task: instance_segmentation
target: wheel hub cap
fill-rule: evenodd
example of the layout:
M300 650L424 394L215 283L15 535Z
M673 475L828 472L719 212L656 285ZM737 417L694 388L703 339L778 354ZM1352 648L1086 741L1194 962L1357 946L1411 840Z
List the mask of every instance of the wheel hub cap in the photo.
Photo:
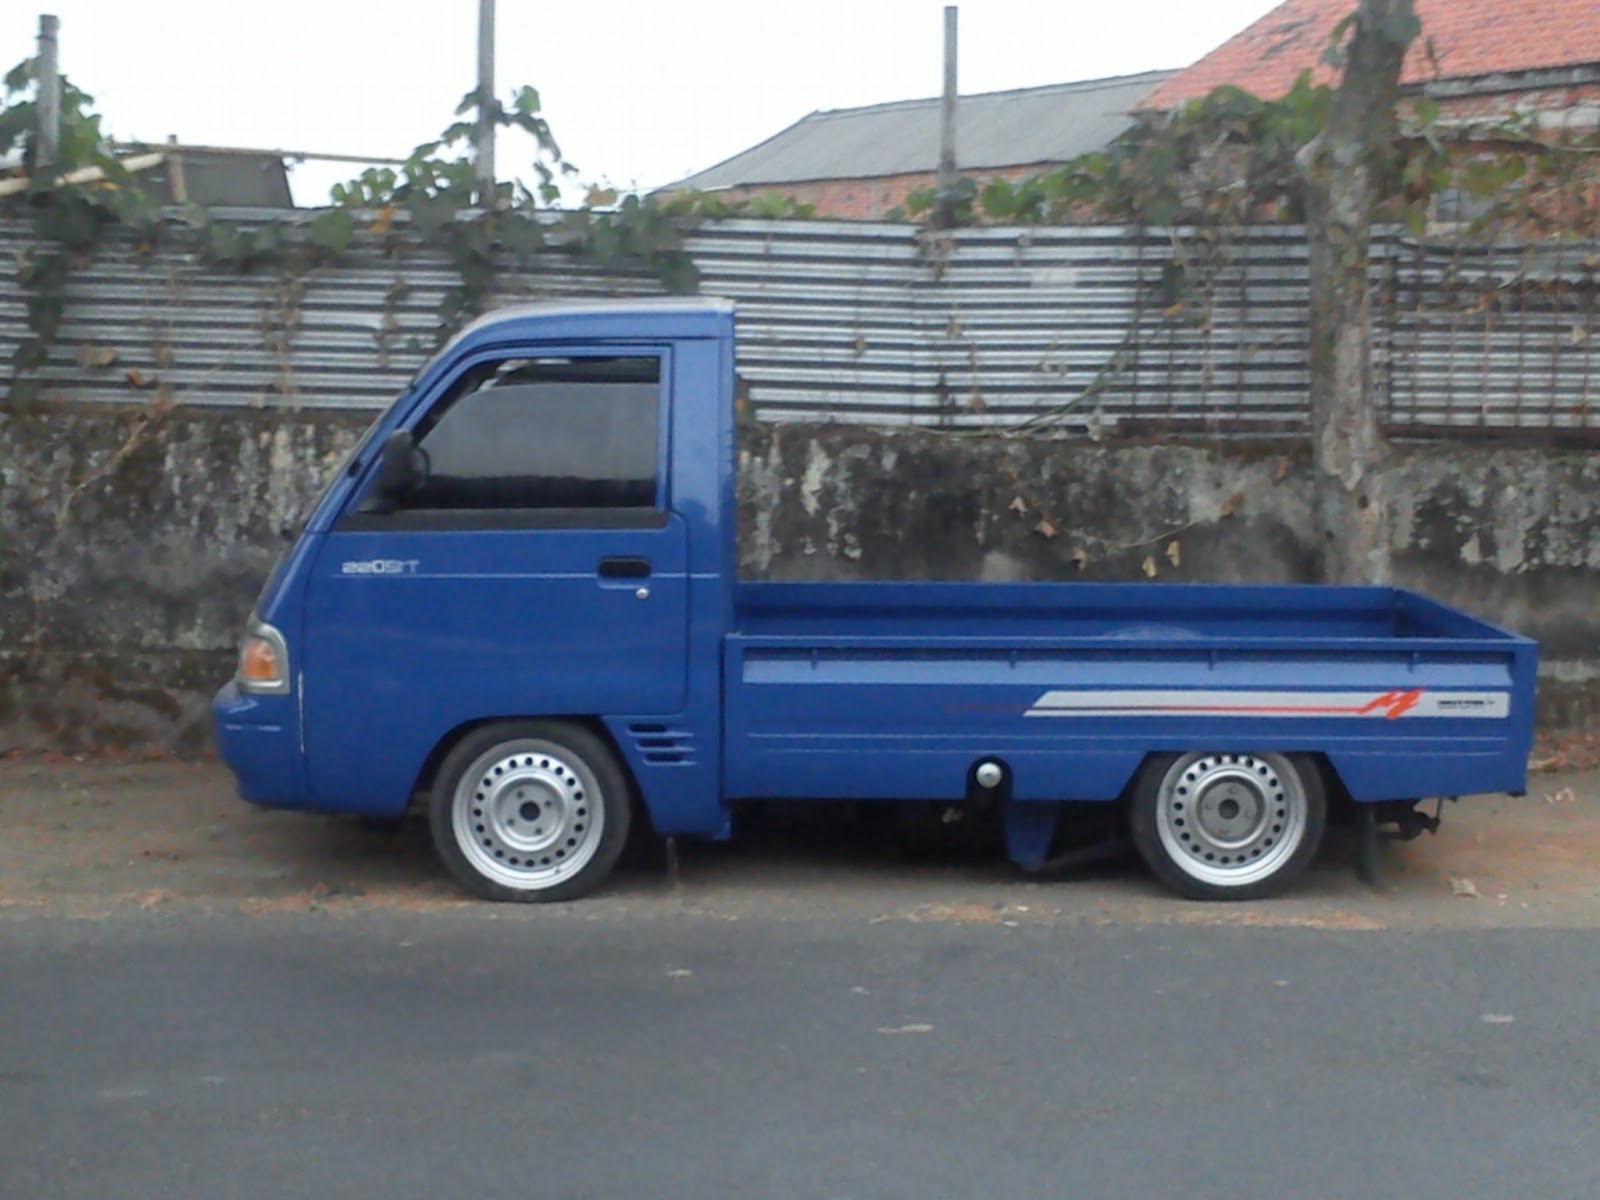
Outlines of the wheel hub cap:
M522 889L551 887L578 873L597 851L604 822L597 783L585 764L561 746L529 740L498 747L479 758L464 775L453 799L452 820L458 843L477 868L504 885Z
M1269 876L1299 849L1307 826L1306 797L1294 768L1278 754L1189 754L1175 763L1162 782L1157 809L1157 833L1175 861L1196 880L1228 886L1243 886Z

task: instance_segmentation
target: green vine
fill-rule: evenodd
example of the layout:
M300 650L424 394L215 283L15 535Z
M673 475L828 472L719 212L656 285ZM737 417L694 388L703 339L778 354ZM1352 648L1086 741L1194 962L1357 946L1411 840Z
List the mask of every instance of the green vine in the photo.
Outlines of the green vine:
M37 395L36 373L46 362L65 314L65 287L75 267L85 258L106 227L116 223L142 234L149 230L157 214L145 194L132 185L132 177L106 149L99 116L92 111L93 97L61 77L61 121L58 160L47 166L39 164L35 136L38 109L32 95L36 81L35 61L30 59L11 69L0 82L5 103L0 109L0 157L19 152L28 187L11 201L11 207L26 210L34 237L18 263L18 280L29 292L27 311L28 336L20 340L12 354L10 396L13 404L29 401ZM95 185L59 183L63 176L86 169L99 173Z
M1299 223L1305 218L1306 181L1297 159L1325 125L1333 92L1305 72L1285 96L1268 102L1229 85L1165 112L1140 111L1130 129L1109 147L1022 180L962 178L946 192L933 187L916 191L889 217L936 223L942 217L956 225L1049 225L1117 223L1156 227L1236 227L1259 222ZM1453 192L1471 200L1470 236L1514 229L1535 236L1593 237L1600 232L1600 212L1589 193L1600 142L1594 134L1548 136L1532 114L1515 113L1472 124L1446 120L1438 102L1424 96L1407 104L1384 176L1380 220L1401 223L1418 236L1425 234L1438 197Z
M20 151L26 189L0 206L29 216L34 237L17 270L28 297L28 334L13 352L9 401L15 407L38 399L40 369L48 362L65 316L67 283L110 229L129 231L142 253L166 244L184 247L203 265L246 273L274 267L283 276L263 304L263 335L284 368L274 387L288 398L296 391L287 369L289 345L298 324L298 301L308 275L343 256L361 239L375 239L391 260L425 249L443 250L458 277L441 301L435 338L438 343L488 307L507 269L531 272L540 253L559 250L604 270L646 270L671 293L693 293L699 284L698 270L684 248L685 236L706 219L810 216L809 208L775 195L730 202L700 193L680 193L659 201L591 187L582 209L559 210L560 182L575 180L579 171L563 157L532 87L518 88L505 102L473 91L462 98L453 121L436 139L418 145L398 169L375 168L331 189L332 208L252 225L219 219L201 205L166 210L110 150L91 96L62 79L60 154L49 170L37 169L36 64L27 59L4 77L0 122L0 154ZM480 194L471 155L480 120L529 134L534 141L533 182L498 181L488 195ZM387 293L378 353L387 358L395 329L394 308L407 289L399 283Z

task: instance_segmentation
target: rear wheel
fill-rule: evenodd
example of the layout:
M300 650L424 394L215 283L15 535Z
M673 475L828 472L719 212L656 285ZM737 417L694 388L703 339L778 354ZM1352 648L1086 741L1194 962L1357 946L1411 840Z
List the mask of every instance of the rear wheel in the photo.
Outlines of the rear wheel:
M1130 816L1131 833L1137 849L1154 874L1176 891L1195 899L1257 899L1279 893L1305 870L1319 848L1326 822L1326 797L1321 777L1314 763L1300 755L1193 752L1150 757L1135 779Z
M483 898L502 901L559 901L590 893L610 874L627 840L631 814L628 780L604 740L582 726L556 721L498 722L472 732L444 759L429 803L433 841L444 865L465 888Z

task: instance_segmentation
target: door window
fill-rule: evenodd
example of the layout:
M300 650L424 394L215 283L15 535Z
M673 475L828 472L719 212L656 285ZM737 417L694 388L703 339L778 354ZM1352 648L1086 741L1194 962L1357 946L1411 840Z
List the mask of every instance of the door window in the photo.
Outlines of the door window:
M653 357L536 357L493 361L470 368L417 427L415 479L401 494L387 497L393 509L405 510L659 509L661 500L658 473L660 421L660 359Z

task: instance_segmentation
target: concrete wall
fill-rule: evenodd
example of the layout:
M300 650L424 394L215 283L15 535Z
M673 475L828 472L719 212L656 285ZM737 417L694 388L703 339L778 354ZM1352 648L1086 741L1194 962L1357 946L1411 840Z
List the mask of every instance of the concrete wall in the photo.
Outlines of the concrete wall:
M367 418L354 415L181 410L163 418L141 410L64 408L0 417L0 746L203 748L208 694L231 672L234 642L261 581ZM755 578L1088 579L1303 581L1312 577L1308 477L1302 454L1275 443L1102 444L838 427L781 426L748 429L741 447L740 554L743 574ZM1586 718L1588 683L1600 665L1600 526L1600 455L1437 443L1397 447L1393 533L1401 582L1542 639L1547 666L1541 717L1553 724Z
M272 416L254 412L184 410L163 419L139 409L74 407L0 417L0 696L0 746L159 747L188 752L206 746L205 699L229 675L240 626L266 573L365 420L347 414Z

